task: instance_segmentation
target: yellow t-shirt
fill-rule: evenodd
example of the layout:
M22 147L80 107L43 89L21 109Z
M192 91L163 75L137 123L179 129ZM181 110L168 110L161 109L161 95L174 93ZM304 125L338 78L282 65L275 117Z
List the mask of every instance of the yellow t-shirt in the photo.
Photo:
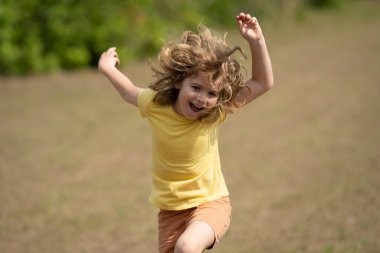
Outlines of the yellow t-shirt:
M164 106L154 103L153 99L155 92L149 89L143 89L138 96L138 105L141 115L147 118L152 131L152 166L151 170L152 176L152 191L150 196L150 200L156 207L166 210L181 210L197 206L203 203L224 197L229 195L221 170L218 148L218 127L220 123L208 124L204 124L198 121L191 121L175 113L172 106Z

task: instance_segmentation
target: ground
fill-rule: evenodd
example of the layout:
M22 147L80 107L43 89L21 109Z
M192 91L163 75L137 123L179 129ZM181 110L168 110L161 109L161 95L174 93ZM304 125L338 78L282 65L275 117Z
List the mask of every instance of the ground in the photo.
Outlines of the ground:
M367 5L355 6L355 10L343 10L338 13L312 13L302 23L281 21L262 23L274 67L275 86L270 92L229 118L220 131L220 150L224 174L230 191L233 208L233 220L229 231L212 252L298 252L362 252L371 253L380 252L380 201L378 197L380 190L380 98L380 32L379 3L369 0ZM17 78L0 78L0 235L0 252L12 253L35 252L156 252L156 210L148 202L150 187L149 161L150 153L149 129L136 110L123 102L104 78L94 70ZM153 80L146 61L124 65L123 71L140 86L146 86ZM227 38L233 44L245 45L238 33L230 32Z

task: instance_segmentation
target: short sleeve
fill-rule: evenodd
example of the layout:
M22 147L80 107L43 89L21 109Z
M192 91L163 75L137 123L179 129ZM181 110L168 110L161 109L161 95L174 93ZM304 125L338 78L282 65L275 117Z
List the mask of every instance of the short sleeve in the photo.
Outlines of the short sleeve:
M148 106L153 100L155 93L153 90L149 89L144 89L139 92L137 103L138 101L138 106L140 113L142 117L146 117L146 114Z

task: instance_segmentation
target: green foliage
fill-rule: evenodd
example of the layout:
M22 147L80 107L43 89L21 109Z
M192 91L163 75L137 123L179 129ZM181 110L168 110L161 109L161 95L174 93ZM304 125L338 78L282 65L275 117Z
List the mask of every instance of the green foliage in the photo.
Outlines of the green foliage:
M157 33L161 32L158 21L151 25L147 12L143 11L133 2L89 0L78 1L70 0L55 1L51 0L3 0L0 4L0 73L15 75L33 73L48 72L63 69L74 69L96 65L100 53L110 46L120 46L120 53L122 58L134 58L139 55L150 53L159 47L157 40ZM150 27L155 31L151 32Z
M83 0L79 1L71 0L0 0L0 74L15 75L56 71L62 69L76 69L96 65L101 52L111 46L116 46L122 61L146 57L156 53L162 45L164 39L169 33L187 29L193 29L200 23L216 26L230 27L235 25L233 17L243 10L262 17L278 11L289 2L282 0L258 0L254 1L236 0L183 0L179 1L163 0L142 0L138 1L128 0L123 1L115 0L104 1L100 0ZM342 4L346 0L302 0L296 2L302 5L306 4L317 7L334 7Z
M309 0L311 6L319 8L334 8L339 7L344 4L345 0Z

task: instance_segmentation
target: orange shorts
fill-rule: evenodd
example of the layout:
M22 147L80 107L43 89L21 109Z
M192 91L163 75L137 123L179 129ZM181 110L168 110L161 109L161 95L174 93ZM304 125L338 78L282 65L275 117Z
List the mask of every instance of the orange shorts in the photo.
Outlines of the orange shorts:
M160 210L158 217L158 230L159 252L162 253L173 253L175 245L178 239L192 221L203 221L210 225L214 232L215 238L215 242L218 242L221 237L225 234L230 224L231 218L231 206L229 197L223 197L223 198L202 204L200 206L184 210L176 211Z

